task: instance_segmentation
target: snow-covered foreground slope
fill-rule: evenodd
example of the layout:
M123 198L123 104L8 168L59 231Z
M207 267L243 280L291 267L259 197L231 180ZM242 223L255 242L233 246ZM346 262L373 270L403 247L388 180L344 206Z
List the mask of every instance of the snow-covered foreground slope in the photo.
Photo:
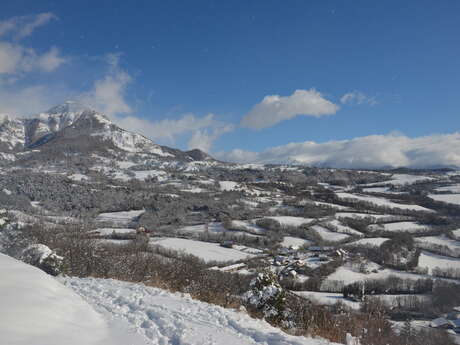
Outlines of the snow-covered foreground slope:
M0 253L0 344L17 345L88 345L201 344L215 345L222 344L242 345L255 344L334 345L326 340L290 336L262 321L250 318L247 314L223 308L194 300L189 297L142 285L111 280L88 278L59 278L59 281L39 270Z
M290 336L260 320L253 319L244 313L234 311L194 300L184 295L170 293L160 289L148 287L140 284L129 283L112 280L88 278L63 278L62 282L79 294L108 318L119 320L129 323L132 330L137 332L144 336L147 344L206 344L210 345L227 344L237 345L250 344L281 345L285 344L324 345L334 345L324 340Z
M79 296L56 280L38 269L23 263L0 253L0 344L11 345L122 345L135 345L145 344L137 334L129 333L127 328L107 321Z

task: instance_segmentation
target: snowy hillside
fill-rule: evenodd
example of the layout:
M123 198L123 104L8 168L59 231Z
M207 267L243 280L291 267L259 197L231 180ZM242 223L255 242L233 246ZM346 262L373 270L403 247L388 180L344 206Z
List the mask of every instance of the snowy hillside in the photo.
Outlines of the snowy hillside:
M171 293L137 284L99 279L60 278L60 282L31 266L25 264L0 253L0 304L1 308L0 321L0 336L2 344L15 345L112 345L171 344L279 344L332 345L326 341L290 336L260 320L255 320L244 314L193 300L186 296Z

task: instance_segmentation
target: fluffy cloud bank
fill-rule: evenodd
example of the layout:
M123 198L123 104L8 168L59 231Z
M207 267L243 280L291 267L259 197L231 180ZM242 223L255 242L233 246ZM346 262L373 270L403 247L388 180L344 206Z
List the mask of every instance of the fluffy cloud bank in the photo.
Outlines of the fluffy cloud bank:
M268 149L260 153L241 150L237 149L230 152L222 152L216 155L217 158L228 161L246 163L296 163L317 166L323 166L341 168L385 168L408 167L414 168L437 167L460 167L460 133L456 132L452 134L443 134L412 138L399 134L375 135L340 141L332 141L324 143L309 142L293 143Z
M288 96L271 95L267 96L259 103L254 106L249 113L245 115L241 122L242 126L254 129L261 129L270 127L282 121L290 119L300 115L317 117L334 114L338 111L339 107L335 104L323 97L322 94L314 89L308 90L296 90L292 95Z

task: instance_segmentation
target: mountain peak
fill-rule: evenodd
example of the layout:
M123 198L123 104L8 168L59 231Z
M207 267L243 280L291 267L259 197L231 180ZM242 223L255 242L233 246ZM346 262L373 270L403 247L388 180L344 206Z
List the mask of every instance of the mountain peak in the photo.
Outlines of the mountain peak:
M45 112L48 114L55 114L74 113L79 113L87 111L94 111L94 109L77 101L72 100L68 100L63 103L59 105L57 105Z

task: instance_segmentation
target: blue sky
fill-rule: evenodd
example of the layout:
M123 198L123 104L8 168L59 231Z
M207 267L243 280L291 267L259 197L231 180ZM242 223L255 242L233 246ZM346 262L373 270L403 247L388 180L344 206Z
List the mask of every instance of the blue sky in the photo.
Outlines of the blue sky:
M237 1L17 1L4 1L0 4L0 112L21 114L41 111L68 98L80 98L103 111L129 129L138 130L160 143L185 148L197 146L225 158L244 161L250 158L261 160L255 152L269 153L272 147L309 141L323 143L379 135L391 142L394 136L412 139L457 133L460 123L459 109L460 55L460 1L405 1ZM16 66L1 66L21 48L22 54ZM385 163L397 166L405 162L394 157ZM20 33L21 28L32 23L32 31ZM264 103L264 97L271 95L280 96ZM357 161L353 151L349 160Z

